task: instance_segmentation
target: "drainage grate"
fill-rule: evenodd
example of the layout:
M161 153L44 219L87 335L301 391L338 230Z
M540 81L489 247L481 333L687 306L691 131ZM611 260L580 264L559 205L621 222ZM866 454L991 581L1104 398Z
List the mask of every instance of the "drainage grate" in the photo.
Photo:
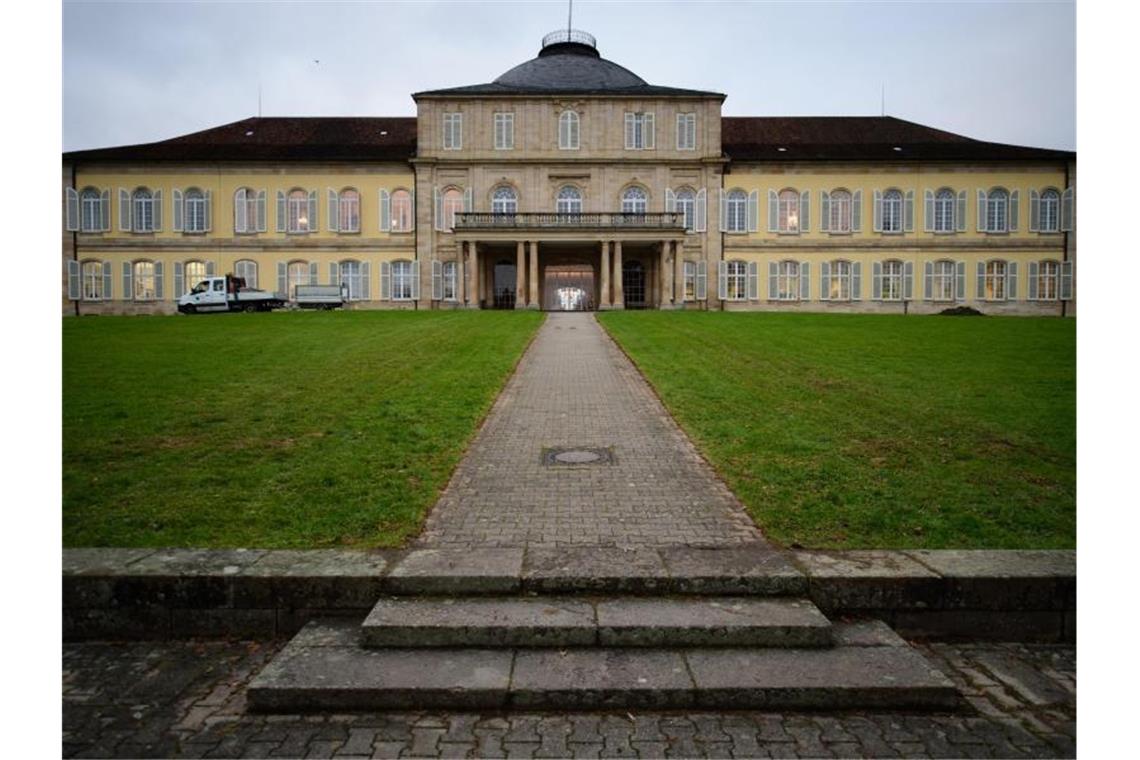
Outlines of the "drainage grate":
M542 464L546 466L556 466L560 467L575 466L610 465L615 463L613 452L611 448L572 447L557 447L555 448L543 448L542 453Z

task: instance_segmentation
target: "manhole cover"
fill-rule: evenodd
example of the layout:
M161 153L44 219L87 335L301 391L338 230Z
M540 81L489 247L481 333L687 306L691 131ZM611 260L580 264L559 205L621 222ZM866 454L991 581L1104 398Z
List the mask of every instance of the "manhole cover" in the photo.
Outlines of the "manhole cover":
M542 464L549 466L577 466L590 465L613 464L614 460L612 450L608 448L564 447L543 449Z

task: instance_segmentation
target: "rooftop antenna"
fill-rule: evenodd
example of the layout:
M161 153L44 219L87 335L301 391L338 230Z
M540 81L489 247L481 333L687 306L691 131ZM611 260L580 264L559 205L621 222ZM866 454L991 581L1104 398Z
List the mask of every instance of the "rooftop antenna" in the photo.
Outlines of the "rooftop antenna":
M570 41L570 31L572 28L572 20L573 0L569 0L568 22L567 29L567 40Z

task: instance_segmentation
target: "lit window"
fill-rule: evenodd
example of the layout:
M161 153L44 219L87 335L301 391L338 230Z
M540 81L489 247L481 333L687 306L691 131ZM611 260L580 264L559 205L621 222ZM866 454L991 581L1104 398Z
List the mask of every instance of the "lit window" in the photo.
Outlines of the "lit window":
M639 187L634 186L625 190L622 196L622 212L628 214L644 214L647 210L647 201L648 197L646 191Z
M110 296L104 292L103 263L96 261L87 261L82 264L82 282L81 287L82 299L88 301L98 301Z
M131 196L132 210L132 228L134 232L154 232L154 201L153 194L147 188L137 188Z
M933 266L932 297L934 301L955 301L955 276L956 266L954 262L944 260L935 262Z
M881 299L885 301L901 301L903 297L903 262L895 260L884 261L881 267L880 285Z
M513 188L504 186L496 189L492 196L492 213L497 214L516 214L518 206L517 194Z
M188 291L203 281L208 276L207 269L207 265L201 261L189 261L184 264L184 282Z
M443 150L458 150L462 148L462 113L445 113L443 117Z
M783 301L790 301L799 300L800 294L800 271L799 262L793 261L780 261L777 266L777 299Z
M652 149L655 143L654 130L654 113L634 113L626 112L625 117L625 149L630 150Z
M93 188L86 188L81 194L80 198L81 216L81 232L95 232L103 230L102 213L102 204L100 192Z
M1006 299L1006 281L1007 267L1005 261L990 261L985 264L984 287L984 299L988 301L1000 301Z
M445 261L442 266L442 278L443 300L448 301L453 301L457 300L457 263L454 261Z
M299 261L289 263L287 270L287 297L291 300L296 299L296 286L310 284L310 267L309 262Z
M885 191L882 198L882 207L881 230L886 233L897 233L903 231L903 193L896 189Z
M696 115L693 113L682 113L677 115L677 150L695 150L696 146Z
M512 150L514 147L514 114L509 112L494 114L494 146L496 150Z
M830 269L828 281L828 296L829 300L845 301L851 299L851 287L852 267L850 262L839 260L830 262Z
M568 185L562 187L559 191L556 200L556 211L560 214L578 214L582 213L583 204L582 195L579 189L573 186Z
M1060 195L1058 191L1053 189L1047 189L1041 194L1039 202L1039 218L1038 229L1042 232L1059 232L1059 221Z
M391 232L407 232L412 230L412 200L410 192L405 190L395 190L391 196Z
M559 118L559 148L563 150L577 150L580 146L580 121L579 116L575 111L563 111Z
M139 301L154 300L156 296L156 289L154 263L149 261L134 262L132 275L133 283L133 299Z
M800 194L794 190L783 190L778 197L778 231L782 233L794 233L799 232L799 214Z
M828 231L835 233L846 233L851 231L852 197L848 191L842 190L837 190L830 193L829 199L828 222Z
M392 300L413 300L413 262L405 260L392 262Z
M304 190L296 189L287 194L287 233L306 233L310 231L309 208L309 195Z
M938 233L947 233L956 231L956 221L955 217L956 199L954 191L948 188L942 188L936 194L934 200L934 219L933 230Z
M683 215L684 225L687 230L692 231L695 227L696 197L694 191L688 188L681 188L675 195L675 211Z
M184 222L183 231L188 232L205 232L207 227L207 212L206 195L198 188L189 188L184 195Z
M1009 195L1006 190L998 188L991 191L986 197L985 209L986 213L986 232L1008 232L1008 224Z
M234 276L245 281L245 287L257 289L258 285L258 267L256 262L251 260L244 259L235 262L234 269Z
M360 231L360 197L358 191L348 188L340 193L338 199L338 230L342 232L353 233Z
M742 190L731 190L725 198L725 229L729 232L745 232L747 228L747 194Z
M747 266L746 262L739 260L728 261L726 268L726 294L727 300L745 300L747 296Z

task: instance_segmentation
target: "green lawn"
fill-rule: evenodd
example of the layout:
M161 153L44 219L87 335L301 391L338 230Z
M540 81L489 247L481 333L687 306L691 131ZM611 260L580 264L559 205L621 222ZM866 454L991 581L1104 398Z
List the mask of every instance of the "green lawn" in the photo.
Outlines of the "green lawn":
M646 375L680 423L738 495L767 535L781 543L824 548L1071 548L1075 546L1076 443L1075 320L1048 318L618 312L601 314L600 319Z
M534 312L335 312L220 315L196 317L92 317L63 319L63 534L67 546L239 546L264 547L393 546L416 531L541 320Z

